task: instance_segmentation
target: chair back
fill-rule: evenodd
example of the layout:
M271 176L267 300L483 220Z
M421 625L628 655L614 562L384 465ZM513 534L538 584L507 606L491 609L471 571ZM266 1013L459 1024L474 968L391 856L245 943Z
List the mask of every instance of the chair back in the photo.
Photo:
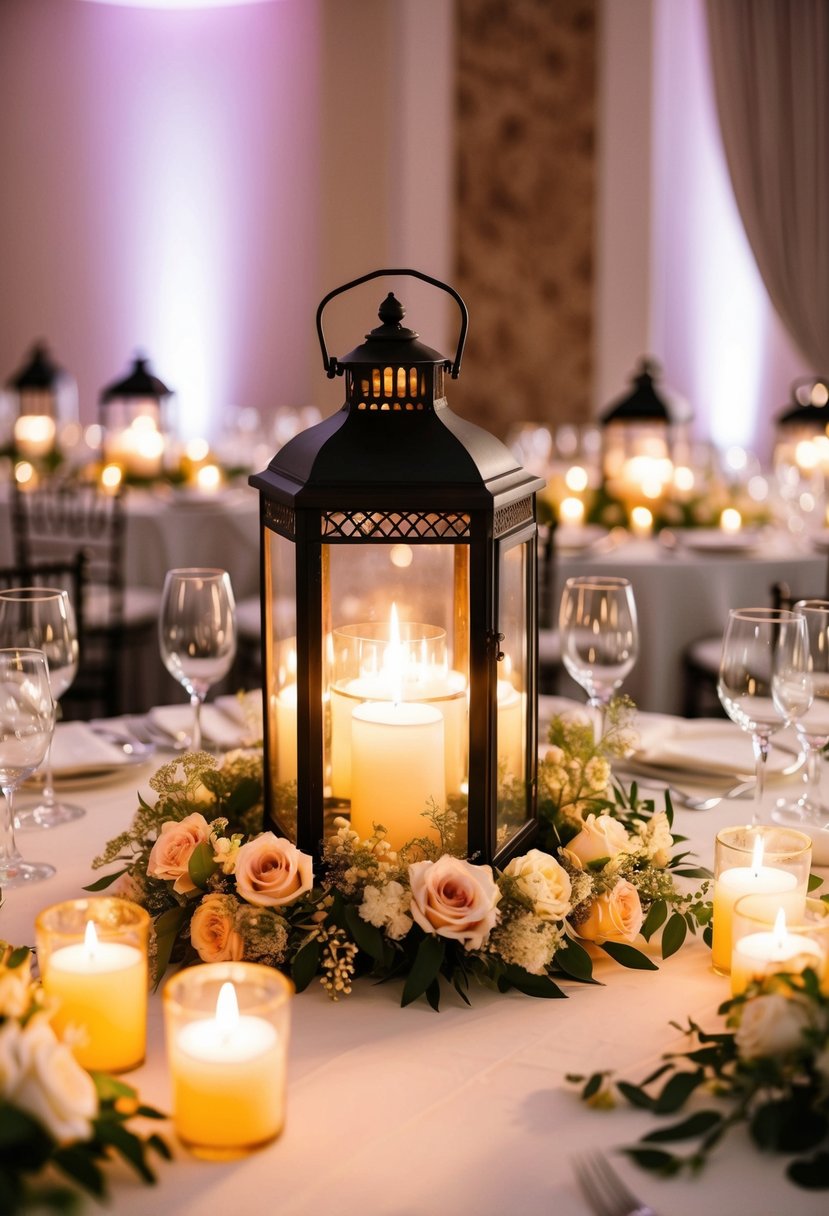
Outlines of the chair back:
M73 558L65 561L47 561L9 567L0 567L0 591L28 587L54 587L67 591L74 611L79 638L82 633L84 621L83 612L87 574L85 553L82 549L77 551Z

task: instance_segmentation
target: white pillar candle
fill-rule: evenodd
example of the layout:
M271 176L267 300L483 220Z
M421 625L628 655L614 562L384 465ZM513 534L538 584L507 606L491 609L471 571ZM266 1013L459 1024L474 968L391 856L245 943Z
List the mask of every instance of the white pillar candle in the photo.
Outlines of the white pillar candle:
M751 982L783 972L798 973L810 967L821 977L826 961L825 956L818 943L803 934L788 932L786 925L785 910L781 907L778 912L774 927L766 931L751 933L734 942L731 971L732 994L737 995L745 990Z
M437 840L437 834L424 816L433 802L441 812L445 807L444 719L440 711L430 705L414 702L369 702L354 709L351 722L351 826L363 838L370 837L375 822L386 827L388 840L395 850L414 837L428 835Z
M297 780L297 684L287 684L278 693L276 699L276 749L277 781L282 784Z
M35 459L48 455L54 447L56 434L56 424L54 419L48 415L24 414L17 418L14 425L14 441L19 454L29 459Z
M88 921L84 941L61 947L51 952L42 963L44 990L58 1003L53 1023L57 1032L62 1035L70 1030L79 1034L72 1050L84 1068L107 1071L121 1071L138 1066L145 1056L148 976L146 955L135 946L121 942L99 941L93 921Z
M524 731L523 699L521 694L509 681L499 680L497 684L497 751L499 768L503 765L505 772L518 779L522 778L524 771L524 751L523 747Z
M800 889L796 875L776 867L753 863L748 866L728 868L716 877L713 900L712 962L714 969L723 974L729 974L732 954L732 925L734 904L742 896L748 894L759 897L755 904L758 915L768 913L767 919L772 923L780 907L784 908L789 919L794 920L802 916L805 905L805 893Z

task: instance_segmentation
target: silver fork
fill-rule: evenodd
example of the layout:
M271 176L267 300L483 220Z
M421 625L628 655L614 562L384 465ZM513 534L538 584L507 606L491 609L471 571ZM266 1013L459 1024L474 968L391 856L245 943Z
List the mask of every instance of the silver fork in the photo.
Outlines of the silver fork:
M573 1167L580 1188L595 1216L657 1216L656 1212L632 1193L600 1152L593 1152L577 1156L574 1160Z

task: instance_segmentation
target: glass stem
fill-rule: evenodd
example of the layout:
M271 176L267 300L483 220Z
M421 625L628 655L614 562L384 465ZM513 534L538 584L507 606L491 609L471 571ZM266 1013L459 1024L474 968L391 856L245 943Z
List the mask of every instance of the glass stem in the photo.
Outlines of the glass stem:
M808 787L808 796L812 805L816 808L821 805L821 796L820 792L822 761L821 748L807 744L806 764Z
M756 826L761 820L760 814L764 796L765 784L766 764L770 748L769 735L756 733L752 737L753 748L755 759L755 775L756 781L754 807L752 824Z
M55 796L53 772L51 758L52 744L53 738L50 738L43 764L43 787L41 799L41 805L48 807L53 807L56 801Z
M3 802L0 808L0 868L20 859L20 854L16 846L14 832L13 787L3 787Z
M190 697L190 701L193 712L193 727L191 743L191 751L199 751L202 747L202 739L200 717L200 711L202 702L202 698L196 693L191 693Z

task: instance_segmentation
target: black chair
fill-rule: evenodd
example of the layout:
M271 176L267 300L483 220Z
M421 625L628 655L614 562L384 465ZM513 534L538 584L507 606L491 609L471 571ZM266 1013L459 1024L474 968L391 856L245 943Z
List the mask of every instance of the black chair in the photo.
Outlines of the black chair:
M23 569L49 562L70 560L79 550L83 550L86 576L77 610L83 623L83 655L78 683L79 696L87 676L94 684L93 673L103 675L100 713L112 715L137 707L131 703L125 665L129 650L148 645L155 637L161 593L149 589L128 587L125 582L125 520L122 494L101 491L96 485L56 482L26 490L15 484L12 511L12 522L16 564ZM74 699L71 688L64 697L68 705Z

